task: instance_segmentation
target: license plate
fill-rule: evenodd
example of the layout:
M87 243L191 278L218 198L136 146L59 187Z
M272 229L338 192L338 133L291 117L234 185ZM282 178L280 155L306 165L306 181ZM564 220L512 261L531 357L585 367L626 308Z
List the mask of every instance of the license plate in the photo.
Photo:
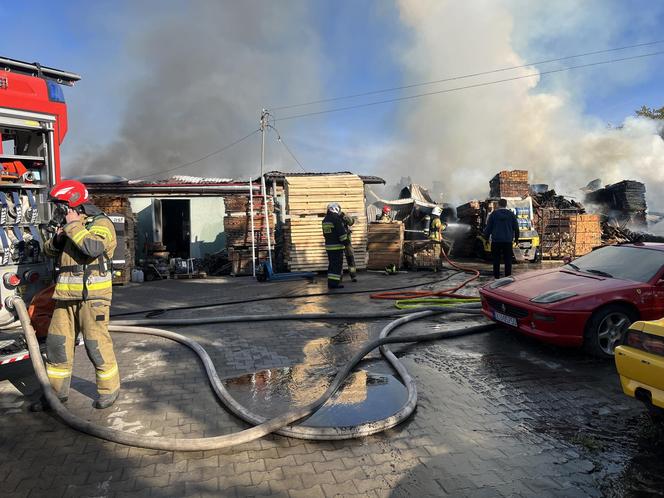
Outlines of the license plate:
M515 327L519 326L518 325L517 319L513 317L497 312L494 312L494 318L495 320L509 325Z

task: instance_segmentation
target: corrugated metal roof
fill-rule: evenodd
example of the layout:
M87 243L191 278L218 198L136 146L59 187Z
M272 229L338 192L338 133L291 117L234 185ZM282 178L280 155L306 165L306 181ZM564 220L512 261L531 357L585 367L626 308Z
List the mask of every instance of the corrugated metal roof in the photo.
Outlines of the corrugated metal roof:
M350 171L328 172L314 172L310 173L298 172L289 172L271 171L264 174L267 179L282 180L287 176L295 176L299 177L310 176L320 176L346 175L356 174ZM365 184L386 184L385 180L377 176L365 175L357 175L362 179Z

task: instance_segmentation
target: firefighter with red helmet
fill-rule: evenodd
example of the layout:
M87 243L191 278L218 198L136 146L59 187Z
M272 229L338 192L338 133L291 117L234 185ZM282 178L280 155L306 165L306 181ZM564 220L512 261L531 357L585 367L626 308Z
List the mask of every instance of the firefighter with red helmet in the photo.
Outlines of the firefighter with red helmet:
M106 408L112 405L118 397L120 386L120 379L112 342L108 331L109 313L112 295L112 277L111 258L116 246L116 234L111 220L89 201L88 191L82 183L74 180L66 180L57 184L50 192L50 200L55 204L54 215L55 235L45 243L44 250L47 255L56 259L57 276L53 298L56 304L49 328L46 342L47 356L46 364L49 380L58 397L63 401L67 399L72 373L75 341L78 334L82 334L88 356L95 368L97 388L99 396L94 403L95 408ZM46 404L43 398L31 407L36 411L46 409Z
M377 217L377 221L383 223L389 223L393 221L391 209L392 208L388 205L384 205L382 209L381 214Z

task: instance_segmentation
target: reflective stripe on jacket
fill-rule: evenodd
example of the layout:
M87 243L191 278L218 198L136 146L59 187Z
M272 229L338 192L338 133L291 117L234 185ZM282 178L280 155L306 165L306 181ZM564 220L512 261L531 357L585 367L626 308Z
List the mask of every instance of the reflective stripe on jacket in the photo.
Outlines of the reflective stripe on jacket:
M328 212L322 222L322 228L325 241L325 249L329 251L332 250L343 250L349 241L348 234L344 226L342 219L338 214L330 213Z
M431 223L430 230L430 239L437 241L442 241L442 233L445 228L445 226L442 222L439 217L434 217Z
M109 263L117 243L115 230L111 221L104 215L92 217L85 217L80 221L73 221L63 227L65 241L56 242L55 237L46 242L45 247L46 254L52 257L59 257L58 266L62 269L57 277L55 291L53 296L54 300L85 300L100 299L111 300L112 294L112 270Z

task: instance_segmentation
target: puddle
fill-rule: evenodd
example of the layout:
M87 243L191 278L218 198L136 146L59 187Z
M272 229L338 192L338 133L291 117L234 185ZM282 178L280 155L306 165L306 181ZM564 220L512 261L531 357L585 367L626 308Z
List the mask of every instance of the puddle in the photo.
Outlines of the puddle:
M392 415L400 409L407 400L407 389L394 375L372 371L360 370L352 374L341 389L322 407L313 416L301 423L305 426L322 427L351 426L382 419ZM335 373L331 372L325 375L315 374L303 365L298 365L294 367L265 370L227 380L226 387L234 398L249 409L265 417L271 417L281 414L291 408L305 405L322 395L332 380Z

